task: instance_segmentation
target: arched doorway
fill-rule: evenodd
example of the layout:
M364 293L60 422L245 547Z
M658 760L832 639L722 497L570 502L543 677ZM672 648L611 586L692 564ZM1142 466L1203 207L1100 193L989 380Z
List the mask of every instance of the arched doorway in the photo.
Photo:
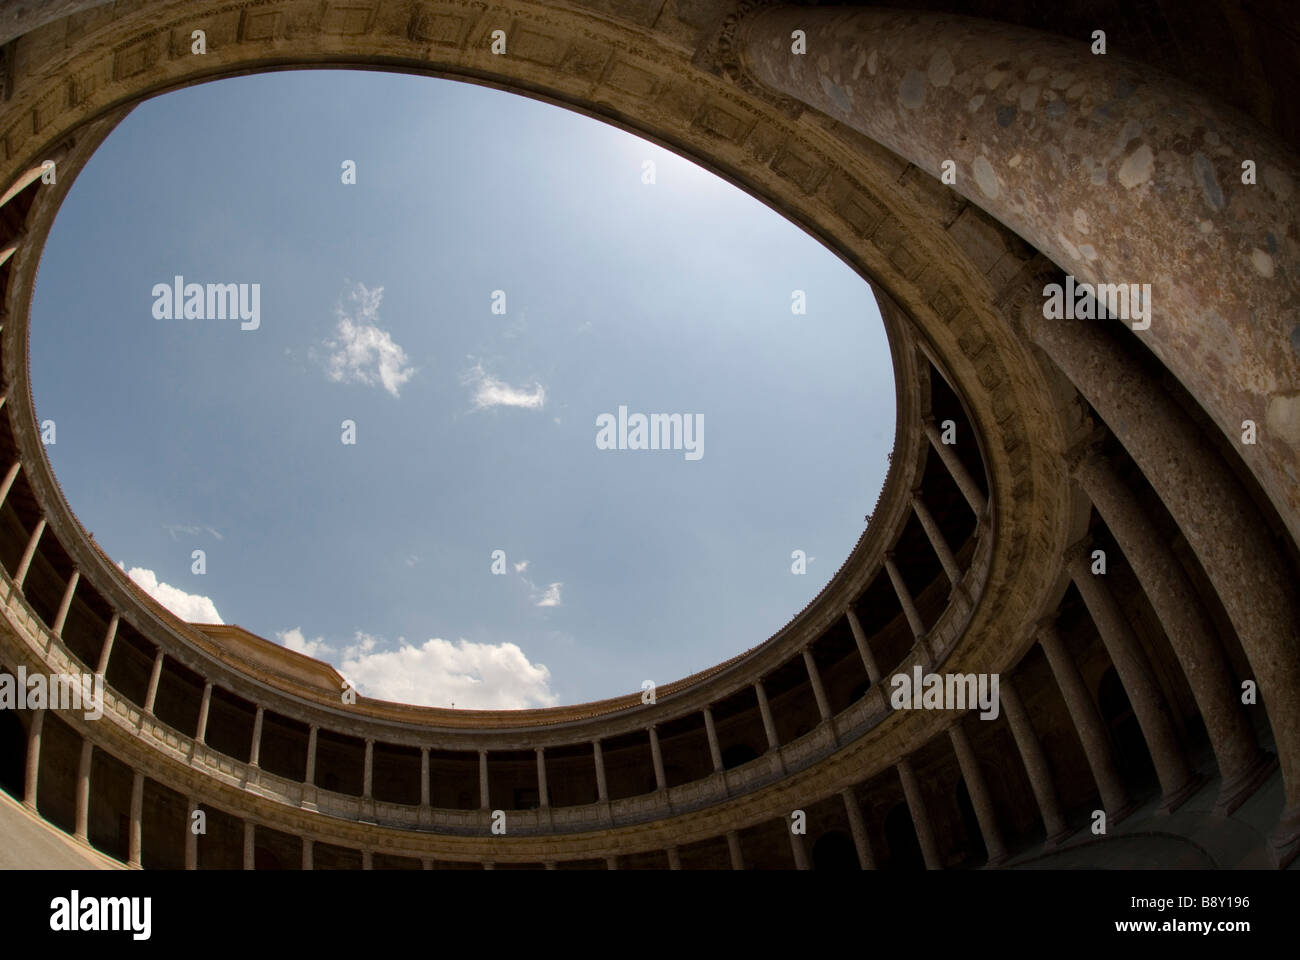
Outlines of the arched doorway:
M26 731L15 711L0 711L0 788L19 800L23 798L24 788L27 741Z
M982 863L986 862L988 857L977 815L975 811L965 781L962 779L957 781L956 794L956 800L966 834L970 860Z
M1116 765L1124 783L1134 793L1155 788L1158 783L1156 771L1141 728L1130 701L1113 665L1103 675L1099 683L1097 696L1099 709L1115 747Z
M884 832L888 854L884 869L898 871L920 871L925 869L924 859L916 833L910 810L905 803L898 803L887 814L884 821Z
M722 755L723 769L733 769L758 758L758 754L754 749L745 744L739 744L727 748Z
M841 830L831 830L821 835L814 844L812 853L813 870L837 871L856 870L860 869L856 848L850 835Z

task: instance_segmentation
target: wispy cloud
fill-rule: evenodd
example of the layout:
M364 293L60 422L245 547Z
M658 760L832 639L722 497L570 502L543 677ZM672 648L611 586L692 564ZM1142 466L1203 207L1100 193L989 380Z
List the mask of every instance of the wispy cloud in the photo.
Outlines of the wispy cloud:
M514 387L487 373L481 363L477 363L462 375L462 381L472 389L474 408L479 409L502 406L530 409L541 409L545 403L545 388L539 383L534 383L531 388Z
M535 606L540 607L558 607L562 604L560 593L563 582L552 582L541 594L540 599L536 600Z
M336 382L380 385L395 398L399 396L400 387L410 380L417 370L410 366L404 349L393 341L391 334L379 327L379 310L384 287L370 288L358 282L348 296L353 308L347 312L341 305L336 310L338 320L335 339L324 341L322 346L327 351L323 361L327 375Z
M206 596L189 593L181 589L160 581L152 570L135 567L126 571L129 578L142 588L148 595L176 616L189 623L216 624L224 624L212 600ZM120 562L119 568L127 570Z
M223 535L211 526L201 525L191 525L169 524L163 527L169 533L173 540L177 539L177 533L192 536L207 534L218 540L224 540Z

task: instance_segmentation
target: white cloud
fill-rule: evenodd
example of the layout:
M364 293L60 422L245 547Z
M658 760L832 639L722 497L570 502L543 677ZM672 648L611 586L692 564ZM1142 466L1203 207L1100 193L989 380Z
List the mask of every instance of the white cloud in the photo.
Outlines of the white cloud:
M481 709L522 709L555 705L559 698L550 689L550 671L543 664L532 664L517 645L512 643L492 644L473 643L462 639L455 643L433 637L418 648L402 642L397 651L361 652L340 664L340 670L365 696L417 705Z
M550 688L551 673L545 665L532 663L515 643L489 644L431 638L417 648L399 637L397 650L375 651L379 638L361 632L339 653L321 637L309 641L297 627L276 633L277 640L287 648L319 659L328 656L348 682L363 696L406 704L473 709L521 709L554 706L559 698Z
M560 582L552 582L542 594L541 598L536 602L535 606L540 607L557 607L561 605L560 588L564 585Z
M359 282L348 297L356 305L351 317L338 307L337 339L325 341L323 345L329 352L324 361L327 375L336 382L354 382L369 385L381 384L394 397L399 396L399 388L412 378L416 370L408 364L408 358L402 347L394 342L390 334L378 326L380 304L382 300L383 286L371 289Z
M212 600L206 596L191 594L171 585L159 582L153 570L136 567L127 571L128 576L151 597L165 608L186 622L205 624L224 624ZM124 566L119 562L119 567L125 570Z
M529 409L541 409L545 403L545 388L536 382L531 389L513 387L485 372L481 363L476 363L474 367L466 371L462 376L462 381L474 390L473 400L475 409L481 409L499 406L505 406Z
M334 652L334 648L325 642L323 638L318 637L313 640L307 640L300 629L296 627L289 630L275 633L277 640L284 646L293 651L318 659Z

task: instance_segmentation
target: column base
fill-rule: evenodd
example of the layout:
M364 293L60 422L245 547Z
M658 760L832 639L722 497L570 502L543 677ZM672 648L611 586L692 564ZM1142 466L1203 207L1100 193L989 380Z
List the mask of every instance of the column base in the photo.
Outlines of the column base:
M1047 851L1054 851L1060 848L1076 831L1072 828L1066 826L1046 838L1043 844L1043 849Z
M1300 854L1300 807L1291 807L1284 810L1271 838L1273 853L1279 869L1286 869Z
M1204 786L1207 778L1202 774L1194 773L1184 785L1180 787L1171 794L1162 797L1161 801L1155 812L1157 816L1167 815L1172 813L1179 807L1185 803Z
M1109 836L1109 827L1121 823L1140 808L1140 804L1133 800L1127 800L1124 805L1114 812L1107 810L1107 823L1108 829L1106 835Z
M1221 786L1218 798L1213 809L1214 815L1226 817L1230 815L1255 793L1270 777L1278 766L1277 756L1268 751L1261 750L1255 762L1246 770L1231 781L1225 781Z

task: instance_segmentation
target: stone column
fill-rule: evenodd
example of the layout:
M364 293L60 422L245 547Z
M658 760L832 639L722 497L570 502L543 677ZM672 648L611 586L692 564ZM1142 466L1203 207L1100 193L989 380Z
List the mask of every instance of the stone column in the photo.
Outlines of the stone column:
M1073 474L1106 523L1139 580L1184 671L1200 711L1219 767L1222 780L1216 812L1227 816L1255 790L1273 767L1273 760L1260 747L1243 708L1233 680L1233 672L1194 586L1127 484L1093 444L1088 444L1074 457Z
M313 846L313 839L305 837L302 840L302 870L307 871L312 870L314 865Z
M615 870L619 869L617 856L606 856L606 866L608 870Z
M2 481L0 481L0 506L3 505L21 467L21 461L15 460L11 465Z
M304 783L310 785L315 786L314 782L317 756L318 726L310 725L309 732Z
M105 637L101 647L101 652L94 673L99 676L105 676L107 671L119 623L119 614L114 612L107 627Z
M540 807L544 809L549 808L547 773L543 746L535 748L537 771L537 776Z
M42 729L46 713L45 708L34 711L28 735L23 805L35 813L37 808Z
M652 763L655 774L657 790L661 791L666 789L667 785L660 743L655 725L651 725L648 729L652 758Z
M185 859L184 870L196 870L198 866L198 835L194 832L195 814L200 807L196 798L191 797L188 801L185 828Z
M769 750L775 750L779 748L779 743L773 717L761 678L753 683L759 705L761 717L768 743Z
M80 576L79 571L74 568L66 585L50 631L56 636L61 637Z
M373 799L373 768L374 742L373 738L366 738L365 743L363 773L363 799L368 800ZM484 770L481 766L481 783ZM484 754L480 753L481 759Z
M199 715L196 728L195 743L205 743L206 734L209 717L213 685L212 681L207 681L202 696Z
M1069 548L1065 554L1066 567L1084 600L1137 717L1158 775L1163 795L1161 810L1170 811L1188 799L1199 783L1187 760L1173 723L1170 711L1139 642L1109 588L1090 569L1091 538L1085 538Z
M849 606L846 610L847 618L870 682L873 686L879 682L882 675L874 654L869 645L859 618L853 608Z
M996 865L1007 860L1008 853L998 823L991 795L979 764L960 719L948 730L964 781L974 809L987 852L989 865Z
M845 808L861 869L872 870L877 868L864 819L862 815L861 808L851 788L846 788L840 791Z
M251 739L249 765L253 768L258 768L260 760L260 751L264 722L264 708L260 704L256 707L254 727Z
M810 647L805 647L802 651L802 655L818 708L821 719L825 723L831 720L832 713L828 698L822 682L821 676Z
M745 870L738 832L734 830L726 832L726 837L732 870Z
M45 174L47 169L43 164L47 161L56 164L54 170L57 177L57 165L61 163L66 154L66 150L60 149L42 157L42 160L22 173L0 196L0 208ZM21 34L10 33L11 27L7 23L0 26L0 33L9 33L9 38L14 39ZM67 14L57 13L52 17L48 15L41 18L45 22ZM74 2L69 4L65 1L63 6L79 6ZM3 397L0 397L0 407L3 407ZM84 7L92 3L83 3ZM20 15L26 14L25 10Z
M808 870L812 867L809 862L803 835L795 833L789 829L789 822L782 820L783 825L789 835L791 847L796 869L801 870Z
M921 789L909 758L900 759L896 765L921 849L926 867L933 870L942 868L942 860L936 843Z
M893 560L893 553L890 551L885 553L885 568L907 619L915 639L920 642L925 636L926 628L909 590Z
M420 804L423 808L431 805L430 764L429 747L421 748L421 781Z
M593 749L598 791L598 801L603 802L608 801L608 795L606 777L600 740L593 740Z
M142 823L144 792L144 774L134 770L131 799L128 850L128 867L138 868L142 867Z
M1029 315L1030 335L1115 432L1175 520L1216 591L1247 656L1271 724L1283 777L1286 801L1274 842L1278 857L1289 862L1300 843L1300 602L1285 558L1250 495L1218 453L1181 408L1116 341L1092 322L1047 321ZM1224 340L1214 339L1214 350L1224 350ZM1300 517L1300 510L1293 509L1284 519ZM1255 447L1240 448L1244 458ZM1292 483L1292 490L1300 496L1300 484ZM1212 359L1210 369L1222 369Z
M1098 787L1103 807L1112 823L1118 822L1130 812L1127 792L1115 767L1111 745L1096 707L1082 679L1053 622L1046 619L1039 621L1038 641L1048 661L1063 697Z
M362 851L362 870L373 870L373 851L366 849Z
M153 663L144 706L144 712L153 716L165 655L160 649L156 654Z
M937 178L946 159L956 162L954 189L1024 238L1069 274L1089 283L1151 283L1149 326L1138 334L1235 444L1247 416L1260 423L1258 444L1237 447L1296 541L1300 541L1300 485L1296 479L1296 450L1300 443L1300 355L1292 338L1300 303L1295 250L1265 241L1300 221L1300 165L1292 148L1227 102L1196 90L1145 64L1091 52L1089 36L1057 36L1002 23L938 13L865 8L781 6L756 10L741 19L731 45L756 81L843 122ZM1221 510L1209 510L1201 523L1236 533ZM1250 157L1260 172L1258 185L1241 184L1242 161ZM793 29L806 31L807 54L791 54ZM1134 210L1141 210L1138 242L1117 245L1107 238L1134 236ZM1184 455L1166 461L1166 469L1197 474ZM1115 329L1138 321L1102 321ZM1102 412L1109 424L1126 422Z
M255 870L255 826L252 820L245 820L243 826L243 870Z
M1042 816L1048 846L1054 846L1070 833L1064 818L1045 754L1011 678L1004 674L1000 678L999 700L1007 719Z
M919 486L912 490L911 505L952 586L956 587L963 577L953 553L937 523L923 500L923 492Z
M670 870L682 870L679 852L677 846L669 846L666 851Z
M21 591L35 553L46 525L46 519L41 516L32 532L13 577L15 587Z
M722 756L712 713L710 706L705 706L702 710L708 743L714 772L721 772L723 768Z
M480 809L487 811L490 807L489 776L488 772L487 751L480 749L478 753L479 755L479 778L480 800Z
M951 445L942 442L942 435L933 417L928 417L922 422L928 439L978 520L984 516L987 506L987 500L977 483Z
M88 842L88 820L89 786L93 749L92 741L83 738L80 754L75 801L75 838L84 843Z

